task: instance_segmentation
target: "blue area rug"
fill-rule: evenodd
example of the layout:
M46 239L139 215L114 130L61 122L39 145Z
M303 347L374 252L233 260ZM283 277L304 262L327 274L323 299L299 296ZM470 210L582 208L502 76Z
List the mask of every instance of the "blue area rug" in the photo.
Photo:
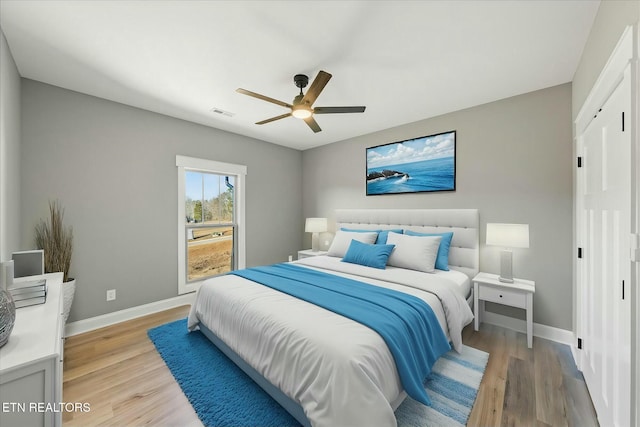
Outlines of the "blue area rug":
M188 333L185 318L149 330L147 333L205 426L248 427L272 427L299 426L299 423L220 351L199 331ZM489 355L484 352L465 346L461 355L452 350L438 360L424 386L433 404L430 408L408 398L396 410L397 426L408 427L438 426L444 427L465 425L473 406Z

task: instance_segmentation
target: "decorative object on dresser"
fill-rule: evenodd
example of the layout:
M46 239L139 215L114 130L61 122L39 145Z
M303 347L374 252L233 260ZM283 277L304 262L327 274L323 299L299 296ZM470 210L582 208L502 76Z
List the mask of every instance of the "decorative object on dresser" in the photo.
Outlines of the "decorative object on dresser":
M312 252L319 252L319 232L326 232L328 228L327 225L327 218L307 218L305 224L305 232L312 232Z
M486 244L489 245L501 246L505 248L529 248L529 224L509 224L487 223ZM507 283L513 283L512 262L512 250L506 249L501 251L501 264L499 281Z
M14 263L13 259L8 261L2 262L1 267L0 284L0 288L5 289L9 288L13 285L14 275Z
M14 262L14 277L18 278L22 277L40 275L44 274L44 251L41 249L37 250L31 250L15 252L12 253L12 259Z
M13 277L13 261L9 261L2 264L1 274L0 278L2 282L0 285L0 348L6 344L13 329L15 321L15 305L11 293L6 288L8 282L6 277L10 274L12 280Z
M13 299L16 308L26 307L28 306L45 303L46 299L46 281L43 279L35 279L34 281L32 276L41 276L44 272L44 250L27 250L29 251L12 252L13 271L12 275L6 283L8 283L6 287ZM18 278L28 278L28 280L22 281L13 281Z
M25 307L38 304L42 304L46 302L47 290L46 279L38 279L33 280L15 281L12 286L7 289L14 301L16 309L17 308Z
M59 201L49 201L49 218L46 220L41 220L35 229L37 247L44 250L44 263L45 273L63 272L63 311L65 324L67 321L75 292L76 282L75 278L69 278L69 271L72 259L73 243L73 230L71 226L65 227L63 223L64 215L64 210Z

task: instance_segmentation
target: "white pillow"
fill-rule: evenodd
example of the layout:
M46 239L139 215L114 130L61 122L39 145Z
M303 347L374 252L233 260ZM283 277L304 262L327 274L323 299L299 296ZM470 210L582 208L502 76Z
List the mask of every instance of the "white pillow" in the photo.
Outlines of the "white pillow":
M377 232L349 232L338 230L328 251L328 256L344 257L352 240L356 240L363 243L372 244L376 241L378 234Z
M394 244L396 245L388 260L388 265L431 273L434 272L440 242L442 238L441 236L414 236L401 234L390 232L387 239L387 244Z

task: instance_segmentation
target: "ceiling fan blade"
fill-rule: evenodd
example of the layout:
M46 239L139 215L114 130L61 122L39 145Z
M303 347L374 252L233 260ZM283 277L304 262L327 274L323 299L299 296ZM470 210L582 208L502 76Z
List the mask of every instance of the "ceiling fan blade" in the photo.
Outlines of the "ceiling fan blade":
M236 91L236 92L250 96L272 103L282 106L286 108L292 108L292 105L285 102L274 99L257 93L240 88L239 87Z
M287 113L282 115L274 117L258 122L254 123L257 125L260 125L268 123L285 118L291 116L291 113Z
M321 131L321 129L318 124L313 117L314 116L310 116L310 117L303 119L312 130L316 133Z
M307 91L302 100L302 102L312 105L320 94L330 79L331 79L332 75L324 71L320 70L318 74Z
M343 113L361 113L365 111L366 106L350 106L348 107L316 107L313 109L315 114L322 114Z

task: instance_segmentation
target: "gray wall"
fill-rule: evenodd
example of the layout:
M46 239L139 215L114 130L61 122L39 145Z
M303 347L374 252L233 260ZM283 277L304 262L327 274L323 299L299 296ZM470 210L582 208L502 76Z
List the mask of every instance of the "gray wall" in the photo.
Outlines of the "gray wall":
M629 1L620 1L602 0L600 5L573 79L572 86L573 98L572 102L573 118L575 119L594 84L626 27L632 25L640 20L640 1L635 0Z
M301 152L275 145L33 81L22 79L22 243L25 248L33 247L33 228L39 219L46 217L48 199L59 199L66 209L65 221L74 228L75 247L70 274L77 279L77 290L69 321L75 321L176 296L177 292L177 183L176 154L246 165L248 169L246 184L247 266L285 261L299 249L303 231L301 175ZM106 289L117 289L117 300L106 303Z
M318 216L333 218L336 208L479 208L481 223L481 244L480 266L483 271L499 273L499 248L484 246L486 222L530 223L530 249L514 249L514 275L535 280L534 322L568 330L572 328L572 176L571 85L557 86L328 145L303 152L303 212L305 217ZM455 192L378 196L365 196L365 148L371 146L450 130L457 130L457 175ZM523 318L522 311L487 305L488 310ZM305 236L306 247L310 245L309 237Z
M20 112L20 102L21 80L13 58L3 33L0 30L0 261L5 261L11 259L11 253L20 249L20 138L21 117Z

